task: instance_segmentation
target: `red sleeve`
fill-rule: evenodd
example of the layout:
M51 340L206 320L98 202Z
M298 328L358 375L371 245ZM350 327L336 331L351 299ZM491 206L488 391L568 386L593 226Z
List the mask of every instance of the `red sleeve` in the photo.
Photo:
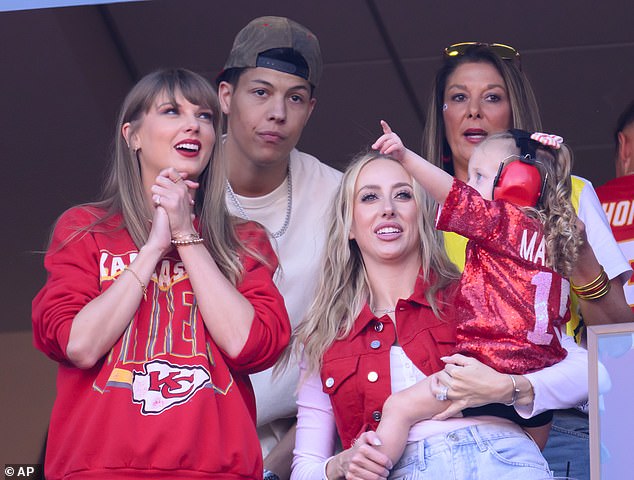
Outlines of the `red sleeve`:
M227 363L238 372L251 373L267 369L272 366L289 343L291 328L290 323L283 299L273 281L273 277L278 265L278 260L271 246L268 236L263 228L252 222L239 225L237 229L238 236L248 248L258 253L264 261L257 259L250 255L245 254L242 258L244 269L243 277L237 286L240 293L253 305L255 312L249 336L241 353L234 359L227 359Z
M465 237L479 242L491 235L495 228L495 221L499 212L488 202L474 189L458 179L454 179L451 189L438 214L436 226L439 230L454 232Z
M47 281L32 302L32 323L35 346L51 358L59 362L67 361L66 351L72 322L77 313L89 302L100 294L99 257L99 250L92 233L78 231L96 219L88 211L77 208L68 211L61 216L55 227L51 243L45 257L44 264L47 271Z
M511 257L517 257L517 246L521 239L521 234L523 230L540 232L543 236L543 227L537 219L530 218L521 209L507 201L503 200L490 201L485 199L474 189L458 179L454 179L452 187L437 216L436 228L440 230L454 232L476 243L482 248L498 252Z

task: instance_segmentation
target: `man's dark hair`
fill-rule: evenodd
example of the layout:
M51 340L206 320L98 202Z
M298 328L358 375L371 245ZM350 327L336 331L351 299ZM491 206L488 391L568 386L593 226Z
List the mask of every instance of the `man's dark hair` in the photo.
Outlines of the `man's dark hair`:
M616 128L614 132L614 139L617 150L619 145L618 134L621 132L628 126L634 122L634 100L632 100L619 117L617 121Z
M286 73L295 74L301 78L306 78L308 70L308 66L305 59L299 53L292 49L288 48L276 48L261 53L258 57L258 62L263 59L262 67L269 68L263 63L269 60L276 60L280 62L275 68L271 67L272 69L280 71L286 71ZM231 68L223 71L216 79L216 87L220 82L224 81L235 87L238 83L241 76L248 67L243 68ZM297 74L278 67L285 64L291 66L291 68L297 70ZM315 88L309 81L310 89L310 97L313 99Z

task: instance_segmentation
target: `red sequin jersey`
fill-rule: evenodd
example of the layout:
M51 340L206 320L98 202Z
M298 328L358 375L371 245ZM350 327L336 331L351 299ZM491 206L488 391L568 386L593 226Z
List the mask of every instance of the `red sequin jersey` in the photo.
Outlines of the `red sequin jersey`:
M437 229L455 232L469 239L466 249L466 261L456 301L457 317L457 352L474 357L502 373L523 374L538 370L558 362L567 355L561 346L555 328L568 321L569 283L547 266L547 256L543 227L537 219L530 218L519 208L504 200L488 201L482 198L477 191L456 179L448 196L438 215Z

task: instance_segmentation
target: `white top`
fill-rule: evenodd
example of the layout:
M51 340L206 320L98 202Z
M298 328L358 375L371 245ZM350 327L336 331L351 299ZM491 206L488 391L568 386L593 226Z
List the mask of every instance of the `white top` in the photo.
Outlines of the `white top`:
M458 418L454 418L449 424L444 421L436 421L430 420L418 422L411 427L408 436L407 442L416 442L422 439L441 433L458 429L480 423L504 423L508 421L499 417L485 416L474 416L476 417ZM416 367L406 354L402 347L398 346L390 346L390 368L391 392L395 393L410 387L416 383L426 378L426 375Z
M272 245L279 258L281 269L276 273L275 282L284 298L292 326L296 326L303 318L314 297L320 262L327 235L327 216L342 175L339 171L320 162L315 157L294 149L290 155L290 165L292 180L292 208L289 226L285 234L276 239L271 238ZM295 395L298 379L298 368L292 365L273 380L272 368L251 376L256 397L258 432L265 456L290 426L288 421L280 420L295 416L297 407ZM287 182L283 181L281 185L269 194L259 197L245 197L236 194L238 201L251 220L258 221L271 232L277 232L283 225L287 209ZM227 194L226 201L229 211L236 216L241 215Z
M588 241L592 247L596 257L610 279L620 276L623 284L632 276L632 269L620 249L613 235L604 211L591 182L581 177L573 176L573 181L581 181L584 185L579 195L578 216L585 224ZM574 194L576 189L572 189Z
M313 374L302 383L298 396L298 422L291 480L320 480L324 478L324 469L326 461L335 453L335 443L337 436L335 421L329 396L323 392L319 375ZM570 408L586 400L588 388L588 360L586 350L578 346L571 337L563 334L561 342L569 353L561 362L525 376L533 386L535 397L532 406L515 406L518 413L527 418L549 409ZM437 433L446 432L484 422L505 424L508 420L488 416L480 417L454 418L442 421L426 420L415 425L410 432L408 440L421 439ZM409 359L395 350L390 355L390 372L394 377L392 387L405 388L424 376L413 371L408 365Z

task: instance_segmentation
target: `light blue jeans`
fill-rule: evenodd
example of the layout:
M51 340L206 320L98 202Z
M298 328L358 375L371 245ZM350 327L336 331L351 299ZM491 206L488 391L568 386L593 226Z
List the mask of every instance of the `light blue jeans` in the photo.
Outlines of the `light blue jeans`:
M408 444L403 455L391 472L389 479L428 480L540 480L551 476L548 465L536 445L521 429L497 424L485 424L459 429L448 433L435 435L417 442Z

